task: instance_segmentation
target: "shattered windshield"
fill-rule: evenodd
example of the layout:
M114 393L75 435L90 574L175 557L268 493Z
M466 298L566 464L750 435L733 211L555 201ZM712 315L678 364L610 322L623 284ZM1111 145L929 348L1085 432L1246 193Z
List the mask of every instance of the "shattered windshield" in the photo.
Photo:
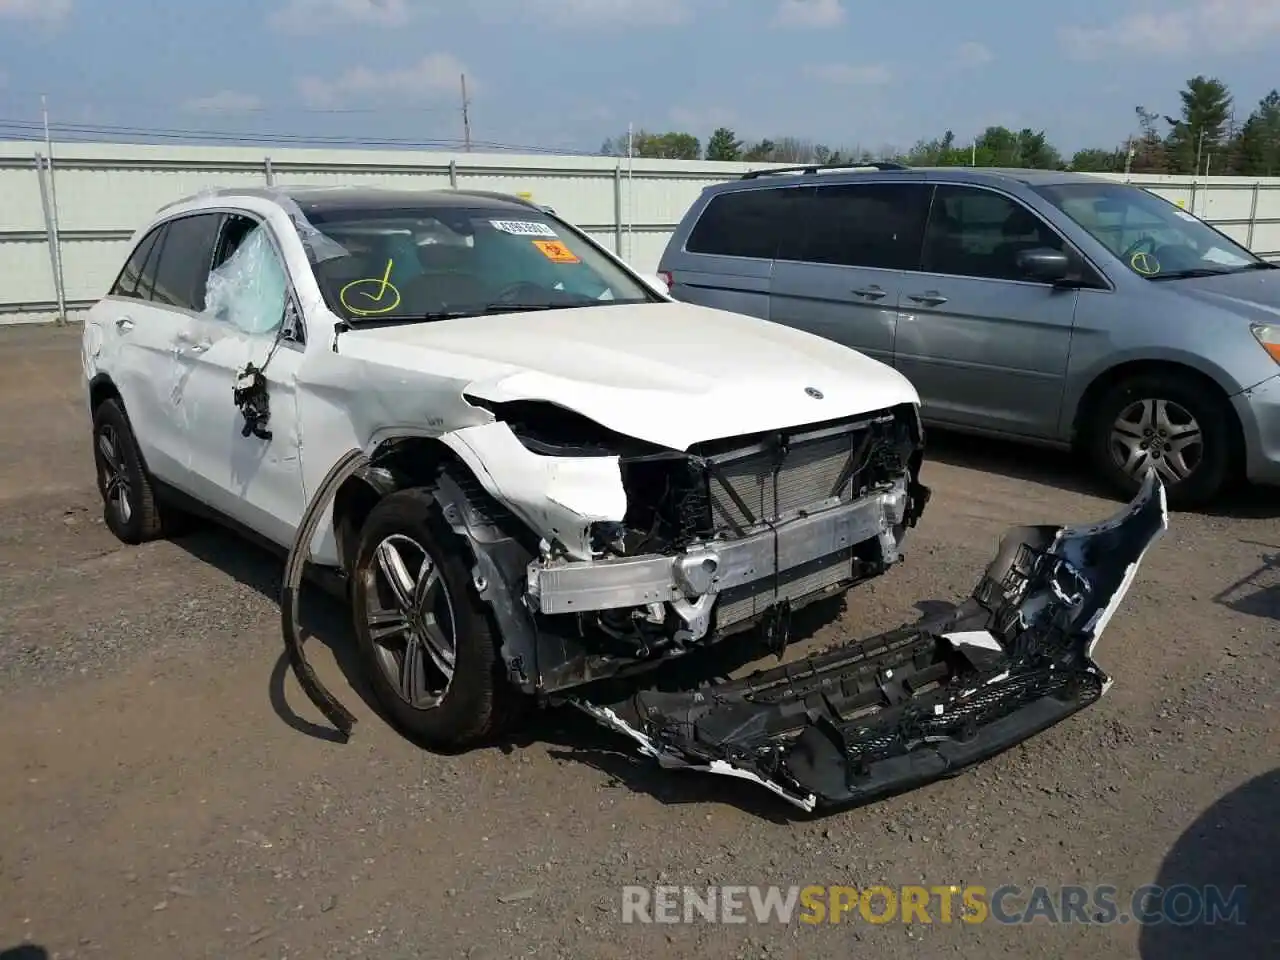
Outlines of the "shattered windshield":
M1088 183L1072 183L1041 187L1037 191L1117 256L1132 271L1151 280L1160 280L1235 272L1267 267L1266 262L1203 221L1172 203L1142 188L1111 182L1099 181Z
M329 309L349 322L392 320L429 320L499 313L654 301L653 294L597 248L540 211L425 204L413 207L314 210L307 213L309 224L325 238L326 255L312 265Z

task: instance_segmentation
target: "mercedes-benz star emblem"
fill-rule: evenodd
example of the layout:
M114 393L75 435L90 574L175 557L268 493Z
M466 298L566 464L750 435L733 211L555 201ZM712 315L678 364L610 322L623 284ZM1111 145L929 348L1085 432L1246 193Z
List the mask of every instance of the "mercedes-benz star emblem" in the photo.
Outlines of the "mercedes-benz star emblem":
M805 393L812 398L820 400L824 397L823 393L815 387L805 387Z

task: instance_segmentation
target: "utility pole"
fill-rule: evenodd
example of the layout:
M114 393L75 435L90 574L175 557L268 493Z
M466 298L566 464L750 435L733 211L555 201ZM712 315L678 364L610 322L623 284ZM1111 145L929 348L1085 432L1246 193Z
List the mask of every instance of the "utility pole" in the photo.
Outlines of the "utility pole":
M47 96L41 94L41 107L46 151L50 206L51 230L53 241L53 261L55 269L54 281L57 295L59 315L56 322L61 325L66 323L65 287L61 249L59 220L55 181L53 152L47 101Z
M461 74L462 115L464 132L464 147L466 152L471 152L471 135L469 113L469 101L467 93L465 74Z

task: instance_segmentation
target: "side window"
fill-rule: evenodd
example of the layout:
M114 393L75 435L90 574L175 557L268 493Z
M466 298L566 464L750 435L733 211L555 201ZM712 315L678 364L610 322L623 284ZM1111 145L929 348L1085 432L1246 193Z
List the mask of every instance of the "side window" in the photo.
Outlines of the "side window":
M209 275L205 297L206 314L243 332L254 335L273 335L284 319L288 287L286 272L266 227L247 217L231 215L226 218L218 240L215 266Z
M938 185L932 207L924 250L923 269L927 272L993 279L1027 280L1017 265L1018 254L1029 249L1047 248L1070 254L1062 238L1038 216L1017 201L993 191L968 186Z
M773 260L785 237L792 236L799 222L796 200L811 191L805 187L756 189L722 194L712 199L690 233L685 249L691 253Z
M139 282L143 275L148 259L155 249L159 237L165 228L163 224L149 232L136 247L110 290L109 295L144 299L148 296L150 280L139 293Z
M197 214L170 221L161 251L155 278L152 299L156 302L198 312L204 309L206 284L221 215L217 214Z
M928 205L929 190L921 183L857 183L817 187L806 214L807 231L802 258L806 262L894 270L913 270L917 268Z

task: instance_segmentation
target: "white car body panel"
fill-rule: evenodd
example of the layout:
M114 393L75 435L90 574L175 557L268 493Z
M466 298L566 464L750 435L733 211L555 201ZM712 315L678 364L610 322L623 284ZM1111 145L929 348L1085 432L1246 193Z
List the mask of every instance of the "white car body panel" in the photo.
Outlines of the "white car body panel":
M100 352L84 359L88 378L102 368L119 382L145 376L159 393L123 397L131 417L145 416L138 429L145 453L155 475L282 546L290 546L307 502L329 468L353 447L369 453L388 437L435 436L455 451L488 490L546 538L560 539L574 556L587 557L586 529L596 519L620 520L627 507L616 458L549 459L531 454L487 411L464 400L465 394L487 401L539 400L559 404L626 436L681 450L702 441L842 418L903 403L918 404L918 395L907 379L889 366L817 336L757 319L673 301L464 318L335 332L340 320L325 305L305 249L290 213L271 200L248 194L192 199L165 209L135 237L177 213L216 210L249 211L268 223L305 326L306 345L283 344L268 365L272 440L240 436L242 420L228 393L236 370L250 359L261 362L272 338L253 337L192 317L181 331L161 327L144 376L133 365L113 325L115 312L138 310L141 304L108 297L89 316ZM327 516L311 548L318 564L336 564L339 558L332 524ZM191 355L193 340L205 348Z

